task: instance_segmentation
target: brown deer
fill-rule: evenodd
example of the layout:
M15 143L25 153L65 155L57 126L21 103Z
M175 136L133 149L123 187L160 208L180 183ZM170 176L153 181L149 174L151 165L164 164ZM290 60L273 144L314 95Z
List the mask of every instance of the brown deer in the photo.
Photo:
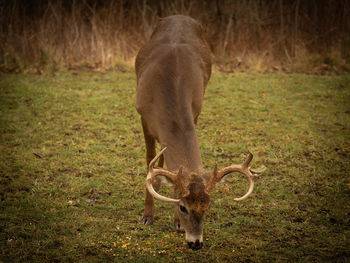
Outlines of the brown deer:
M200 23L190 17L179 15L164 18L160 20L149 41L138 53L135 64L137 79L136 108L141 117L146 147L146 156L148 171L146 182L146 196L144 206L143 224L147 225L153 223L154 207L154 198L175 204L174 224L177 229L185 231L186 240L190 248L194 250L200 249L203 244L203 220L210 203L210 193L218 182L223 180L226 175L233 172L240 172L248 178L250 184L248 192L242 197L235 200L243 200L251 194L254 185L253 177L261 173L262 169L253 172L247 167L253 157L251 153L245 162L239 165L234 165L218 170L216 166L213 172L205 172L202 163L195 127L202 107L205 90L211 74L211 54L204 36L204 31ZM168 198L157 193L163 178L174 187L174 198ZM156 155L155 145L157 140L163 149ZM164 159L167 169L153 167L158 158L159 160L158 166L163 167Z

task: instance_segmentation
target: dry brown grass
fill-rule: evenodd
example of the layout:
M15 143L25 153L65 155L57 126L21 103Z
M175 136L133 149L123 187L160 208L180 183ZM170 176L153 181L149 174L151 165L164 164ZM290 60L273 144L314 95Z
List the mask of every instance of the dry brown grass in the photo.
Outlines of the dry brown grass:
M55 67L61 65L69 67L80 65L103 69L116 67L122 61L132 61L141 45L148 39L159 18L174 14L182 14L189 15L201 21L205 27L218 69L226 71L266 70L309 71L329 70L340 72L349 69L350 53L350 40L349 33L350 23L347 18L350 6L347 0L340 1L322 0L313 2L296 0L290 1L279 0L235 1L222 0L212 1L186 1L182 0L174 1L143 1L139 0L131 1L122 0L118 1L74 1L70 2L49 0L29 1L20 0L0 4L0 42L0 68L11 71L32 67L42 70L49 65Z

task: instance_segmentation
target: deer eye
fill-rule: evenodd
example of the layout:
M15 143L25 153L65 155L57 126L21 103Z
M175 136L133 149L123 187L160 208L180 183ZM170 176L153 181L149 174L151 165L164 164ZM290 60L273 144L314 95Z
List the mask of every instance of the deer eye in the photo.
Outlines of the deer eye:
M179 206L181 211L184 213L188 214L188 212L185 206L179 205L181 206Z

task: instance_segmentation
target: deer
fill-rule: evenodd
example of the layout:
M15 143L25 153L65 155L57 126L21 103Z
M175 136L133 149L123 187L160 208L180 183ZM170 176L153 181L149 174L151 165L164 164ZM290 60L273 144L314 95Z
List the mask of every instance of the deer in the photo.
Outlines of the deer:
M217 164L212 172L205 172L196 135L196 125L202 108L205 91L211 75L212 55L205 37L204 29L198 21L188 16L174 15L160 19L149 40L138 52L135 62L135 67L137 83L135 108L140 115L146 148L147 175L146 180L146 192L142 222L145 225L151 225L153 221L155 208L154 199L174 204L174 225L177 230L185 232L185 238L189 248L195 251L203 247L203 222L210 203L210 194L217 184L224 181L229 174L236 172L243 174L249 180L249 187L246 194L234 200L240 201L245 199L252 193L254 185L254 178L262 173L266 169L262 167L254 171L248 167L253 157L251 152L243 163L218 169ZM173 189L173 197L167 197L158 193L161 183L169 184ZM161 149L157 155L156 151L156 143L160 143ZM154 166L158 159L158 167ZM165 162L167 168L163 168Z

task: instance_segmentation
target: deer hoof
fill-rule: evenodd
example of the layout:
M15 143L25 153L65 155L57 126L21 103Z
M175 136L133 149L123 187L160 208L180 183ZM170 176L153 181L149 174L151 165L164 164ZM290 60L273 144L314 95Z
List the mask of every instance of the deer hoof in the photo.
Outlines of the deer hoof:
M144 218L143 216L142 223L144 225L152 225L153 223L153 218L146 216Z

